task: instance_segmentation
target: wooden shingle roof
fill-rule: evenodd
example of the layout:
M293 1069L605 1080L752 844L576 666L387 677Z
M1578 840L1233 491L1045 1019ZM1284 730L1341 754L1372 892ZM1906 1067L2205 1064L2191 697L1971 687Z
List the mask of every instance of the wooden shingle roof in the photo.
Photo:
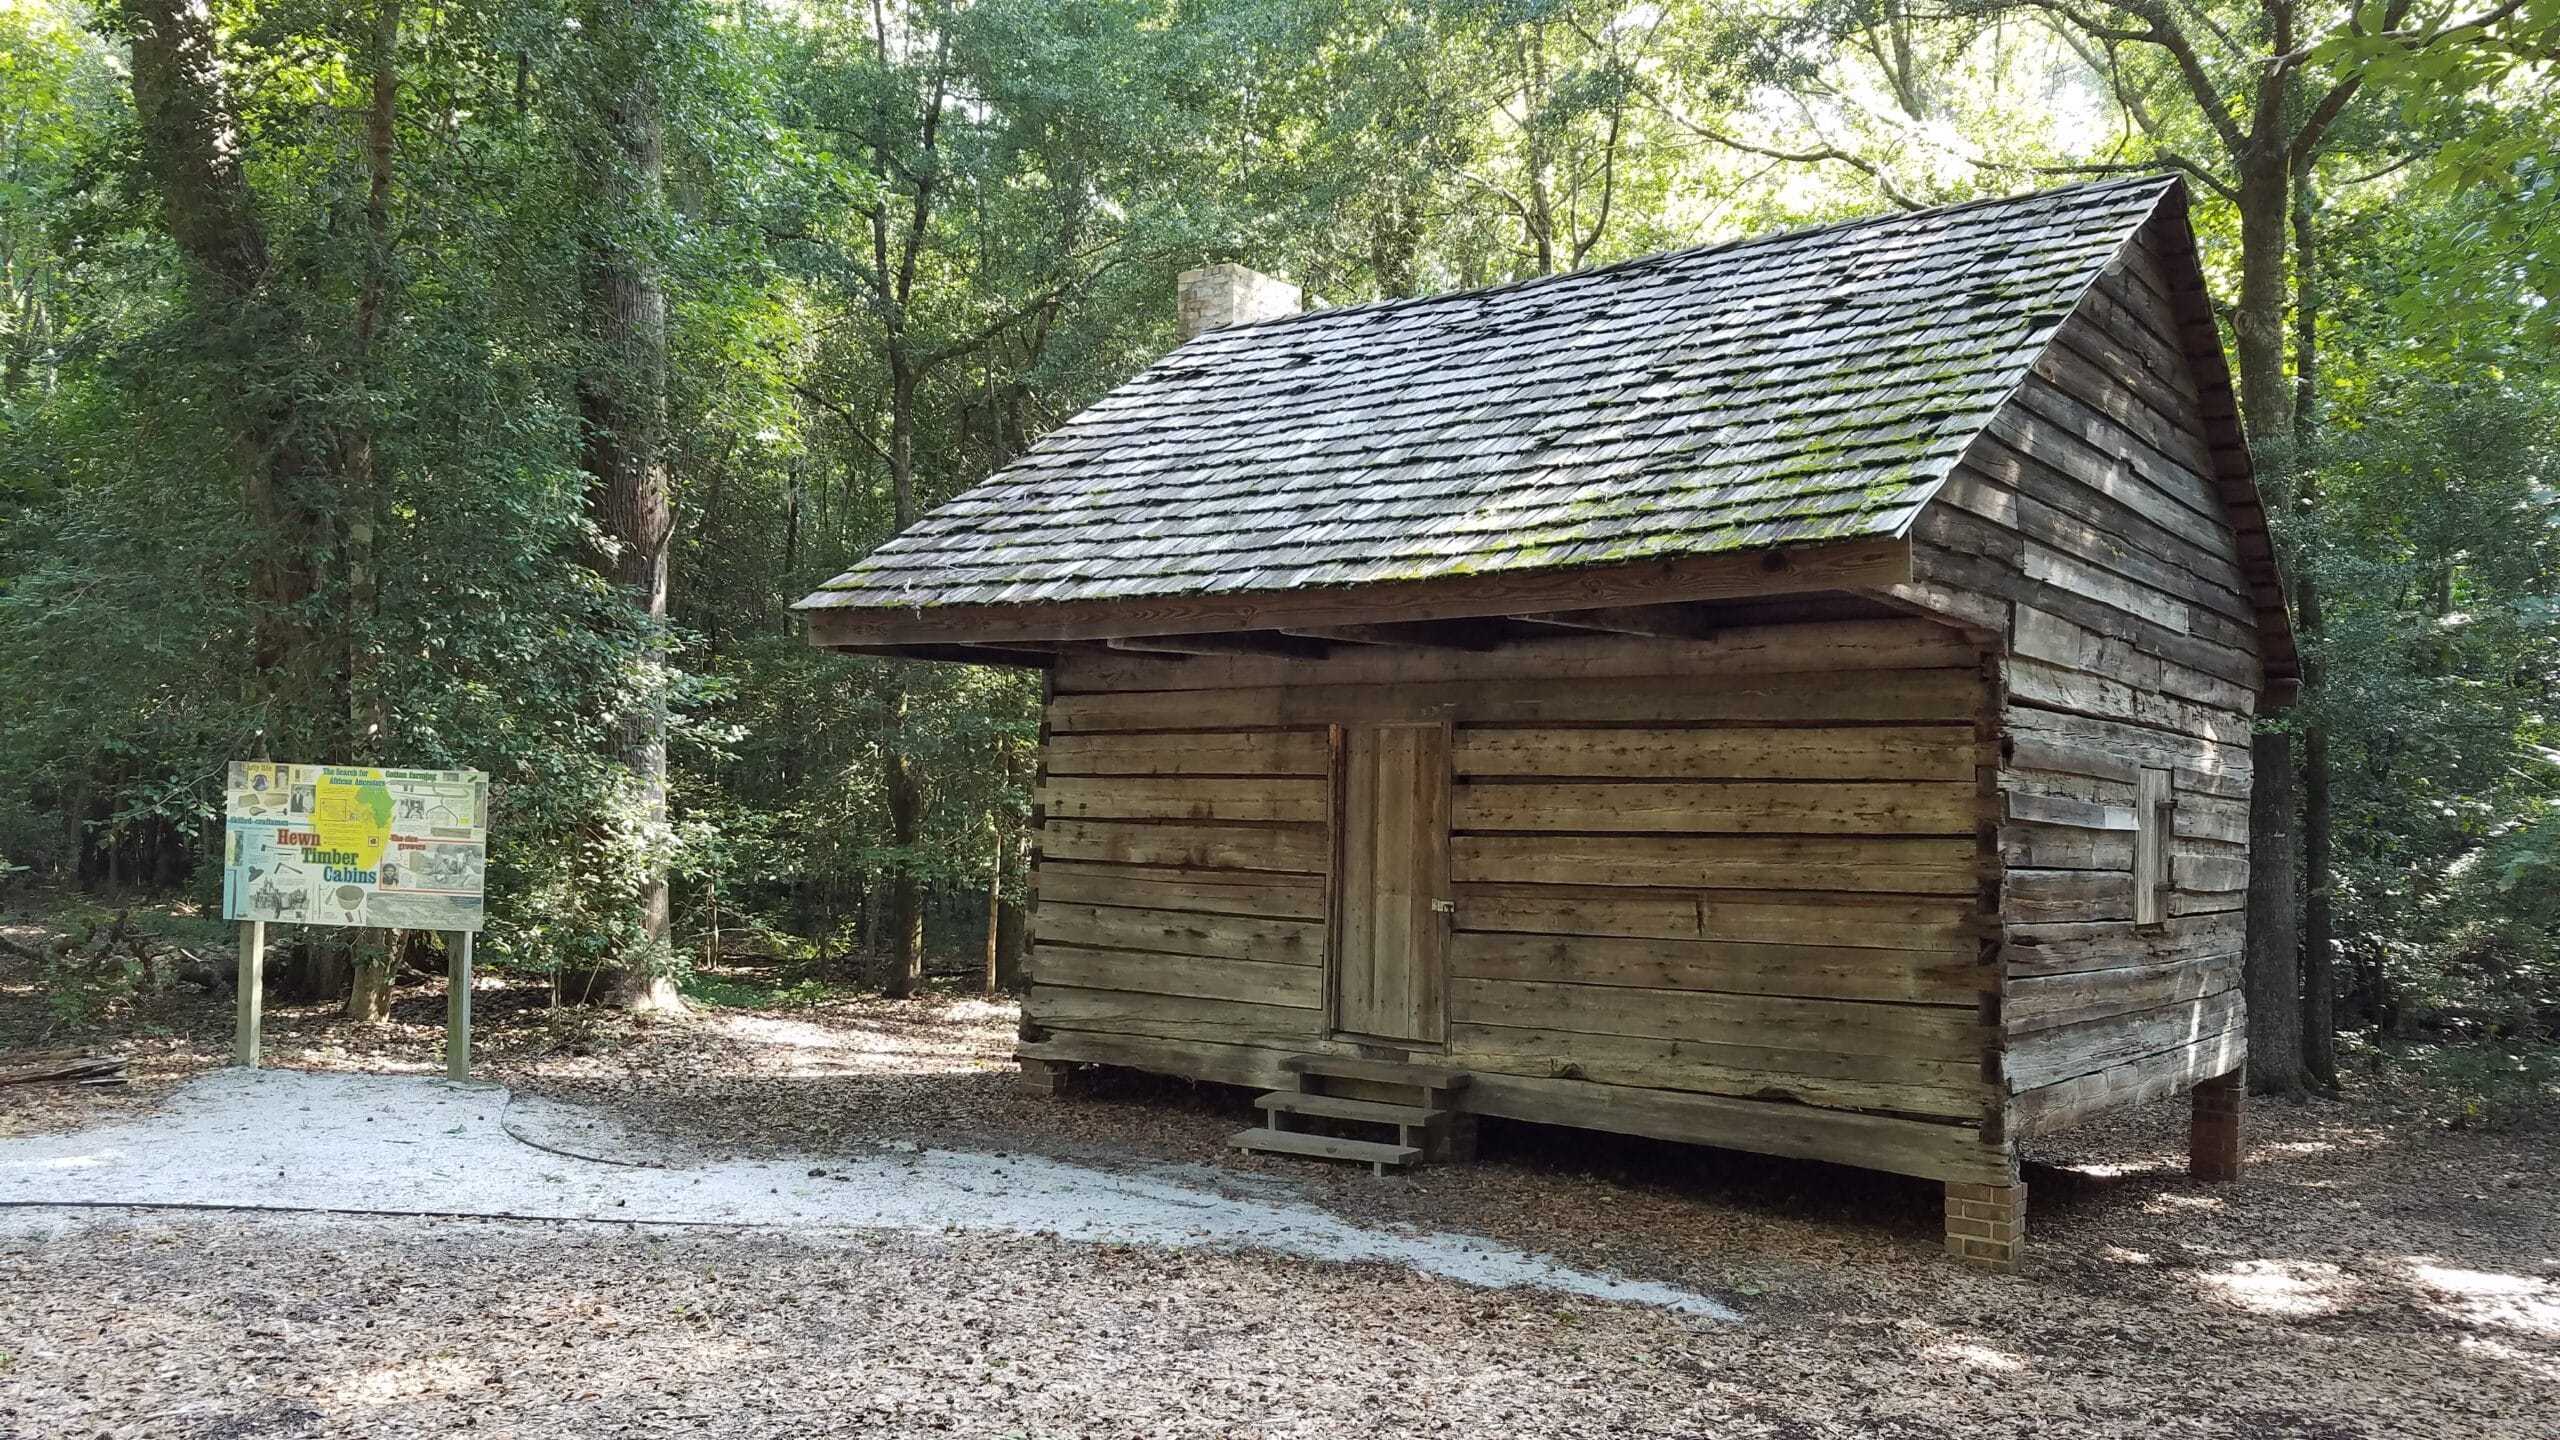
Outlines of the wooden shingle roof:
M1327 310L1213 331L1181 347L1050 434L1011 466L939 508L799 604L846 623L866 612L996 614L1126 604L1138 609L1460 577L1542 577L1594 567L1899 538L2103 269L2177 186L2147 176L1794 232L1466 293Z

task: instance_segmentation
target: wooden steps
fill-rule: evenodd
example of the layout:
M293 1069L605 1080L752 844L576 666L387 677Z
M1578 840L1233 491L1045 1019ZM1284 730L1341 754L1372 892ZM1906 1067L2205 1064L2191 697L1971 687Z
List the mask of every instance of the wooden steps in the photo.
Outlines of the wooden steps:
M1265 1113L1266 1125L1239 1132L1230 1142L1241 1150L1365 1163L1382 1176L1390 1168L1470 1158L1473 1148L1473 1117L1457 1110L1454 1097L1468 1085L1468 1074L1443 1067L1324 1055L1299 1055L1283 1061L1283 1069L1296 1078L1297 1089L1267 1092L1255 1102ZM1394 1139L1366 1139L1311 1133L1292 1124L1306 1118L1388 1130ZM1356 1089L1359 1093L1335 1093L1338 1088Z
M1390 1166L1401 1167L1421 1159L1422 1151L1417 1147L1256 1127L1242 1132L1230 1140L1239 1149L1368 1163L1382 1175Z
M1298 1115L1308 1115L1385 1125L1414 1126L1429 1124L1440 1112L1424 1106L1398 1104L1322 1094L1281 1091L1265 1094L1255 1102L1263 1110Z

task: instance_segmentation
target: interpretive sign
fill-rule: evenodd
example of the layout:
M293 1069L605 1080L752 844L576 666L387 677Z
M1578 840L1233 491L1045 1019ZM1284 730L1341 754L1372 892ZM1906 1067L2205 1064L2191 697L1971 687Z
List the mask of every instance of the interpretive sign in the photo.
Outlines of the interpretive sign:
M227 793L223 915L231 920L469 932L482 929L488 783L483 773L232 762Z

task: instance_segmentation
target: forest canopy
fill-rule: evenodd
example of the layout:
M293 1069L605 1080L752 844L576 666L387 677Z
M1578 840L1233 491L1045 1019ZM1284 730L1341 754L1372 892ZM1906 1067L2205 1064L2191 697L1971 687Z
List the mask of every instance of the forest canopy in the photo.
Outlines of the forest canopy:
M970 967L1019 929L1038 678L811 651L788 605L1169 348L1177 271L1239 261L1337 304L1479 286L1793 226L2146 171L2186 178L2299 609L2309 687L2279 726L2299 768L2311 1078L2328 1079L2322 1017L2390 1033L2518 1034L2560 1020L2560 316L2560 4L2190 0L1770 0L1744 5L1513 0L890 0L857 6L644 0L0 1L0 876L210 896L224 766L243 757L485 769L496 782L487 958L651 1004L693 960L744 944L904 992L941 956ZM304 983L364 1000L388 954L309 954Z

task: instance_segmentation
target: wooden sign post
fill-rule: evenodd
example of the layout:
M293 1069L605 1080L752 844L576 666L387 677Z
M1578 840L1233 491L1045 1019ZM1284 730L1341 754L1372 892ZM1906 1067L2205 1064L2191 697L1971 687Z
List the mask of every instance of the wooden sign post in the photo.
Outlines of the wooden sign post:
M234 980L237 1003L235 1049L237 1064L255 1069L260 1065L263 977L266 925L263 920L241 921Z
M448 932L448 973L446 1054L448 1079L455 1082L468 1081L471 1043L471 1000L474 934L469 931Z

